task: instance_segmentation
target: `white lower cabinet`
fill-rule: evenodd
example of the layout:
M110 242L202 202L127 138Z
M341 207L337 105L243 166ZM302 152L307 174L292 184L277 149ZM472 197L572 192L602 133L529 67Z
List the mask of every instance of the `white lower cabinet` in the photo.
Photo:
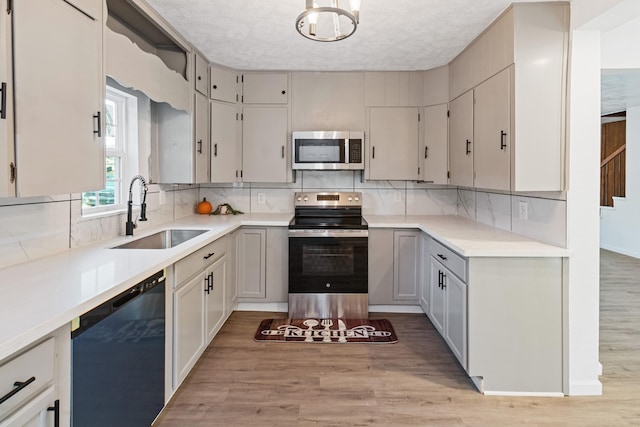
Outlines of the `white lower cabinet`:
M443 264L450 262L454 269L460 268L456 273L462 277L466 277L466 263L464 259L455 254L434 240L431 246L430 270L431 302L429 316L436 329L441 334L464 369L467 370L467 284L450 269Z
M175 290L173 294L173 390L177 388L192 368L222 325L226 317L225 308L226 266L228 246L228 237L225 236L191 254L174 264L174 276Z
M381 305L419 304L420 258L420 231L408 229L370 229L368 243L369 247L368 258L369 293L369 304Z
M431 237L427 234L422 232L421 238L420 283L420 305L425 313L429 312L431 304L430 285L431 281L430 274L430 243Z
M237 242L237 262L236 266L237 282L237 290L239 301L252 303L259 302L283 303L288 301L288 228L284 227L248 228L243 227L239 231Z
M227 275L225 293L225 315L227 316L236 308L238 301L237 267L238 263L238 240L240 233L239 229L231 233L229 237L229 243L227 255Z
M55 396L54 387L50 386L43 392L32 399L14 414L0 423L0 427L48 427L58 425L55 420L56 415L55 410Z
M205 308L206 306L205 316L207 344L212 340L222 325L225 318L225 293L227 264L226 256L223 257L217 261L207 270L205 278Z
M415 230L395 230L393 234L394 238L393 246L394 250L394 280L393 297L394 301L406 301L417 302L419 298L419 277L420 271L419 267L420 241L420 232Z
M237 268L238 290L238 296L241 298L266 298L266 229L262 228L248 228L240 230L238 245L238 263Z
M3 401L0 405L0 427L49 427L58 426L67 427L70 423L70 357L71 351L70 328L67 324L24 351L20 351L18 354L0 362L0 397Z
M203 271L174 292L174 389L180 384L194 365L204 348L204 301L205 295L202 287L205 275Z

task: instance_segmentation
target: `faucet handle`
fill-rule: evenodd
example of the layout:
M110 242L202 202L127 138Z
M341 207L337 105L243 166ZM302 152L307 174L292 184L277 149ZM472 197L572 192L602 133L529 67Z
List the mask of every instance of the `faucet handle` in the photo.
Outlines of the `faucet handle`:
M146 212L146 207L147 207L145 202L144 201L141 205L141 209L140 216L138 220L141 221L147 221Z

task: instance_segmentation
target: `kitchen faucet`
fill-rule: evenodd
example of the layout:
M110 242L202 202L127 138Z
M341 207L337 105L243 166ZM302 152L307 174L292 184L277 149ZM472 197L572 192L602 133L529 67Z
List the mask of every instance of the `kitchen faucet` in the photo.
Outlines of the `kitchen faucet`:
M126 232L126 236L133 236L133 231L136 227L136 223L132 219L132 211L133 207L132 196L132 187L136 180L140 180L141 184L141 190L142 196L140 217L138 219L141 221L147 221L146 214L146 197L148 189L147 184L144 178L140 175L136 175L132 180L129 187L129 197L127 205L127 213Z

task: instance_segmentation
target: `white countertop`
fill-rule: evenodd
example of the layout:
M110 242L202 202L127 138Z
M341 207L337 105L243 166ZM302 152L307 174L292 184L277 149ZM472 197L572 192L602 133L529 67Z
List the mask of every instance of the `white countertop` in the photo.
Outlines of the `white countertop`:
M0 270L0 361L8 356L58 328L138 282L243 225L255 226L288 226L293 214L247 214L222 216L196 215L163 224L135 234L134 239L168 228L197 229L207 229L208 231L173 248L153 250L145 249L121 249L115 250L110 248L133 239L129 237L121 237L12 266Z
M461 255L467 257L569 257L569 250L539 242L527 237L499 229L459 216L439 215L392 216L364 215L370 228L417 228L427 233Z
M144 249L140 250L130 249L115 250L109 249L133 238L121 237L12 266L0 270L0 361L19 350L46 335L138 282L241 226L288 226L293 213L279 214L248 214L233 216L191 216L163 224L135 235L134 239L168 228L205 229L209 231L173 248L154 250ZM484 256L517 257L568 257L568 250L544 244L512 233L497 229L457 216L387 216L365 215L370 228L416 228L424 231L462 255L468 257Z

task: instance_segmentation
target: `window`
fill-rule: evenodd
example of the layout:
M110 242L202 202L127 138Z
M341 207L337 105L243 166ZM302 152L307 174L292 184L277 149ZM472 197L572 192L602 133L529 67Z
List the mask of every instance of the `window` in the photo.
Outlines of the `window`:
M107 86L105 108L105 188L97 191L86 192L82 194L82 205L83 215L89 215L126 209L126 197L127 191L125 187L127 177L135 175L137 167L137 98L124 92Z

